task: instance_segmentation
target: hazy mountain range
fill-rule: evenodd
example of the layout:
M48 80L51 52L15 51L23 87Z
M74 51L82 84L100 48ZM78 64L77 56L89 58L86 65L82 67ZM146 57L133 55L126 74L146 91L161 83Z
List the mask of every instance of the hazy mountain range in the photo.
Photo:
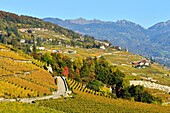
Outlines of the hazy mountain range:
M95 20L88 20L81 18L80 18L73 20L63 20L56 18L44 18L43 20L45 21L54 23L59 25L60 26L67 28L82 34L85 34L93 36L98 39L111 41L112 45L117 45L128 49L129 51L143 55L143 56L152 57L162 64L165 64L170 66L170 21L158 23L146 29L140 25L137 24L126 20L119 20L115 22L109 22L93 19Z

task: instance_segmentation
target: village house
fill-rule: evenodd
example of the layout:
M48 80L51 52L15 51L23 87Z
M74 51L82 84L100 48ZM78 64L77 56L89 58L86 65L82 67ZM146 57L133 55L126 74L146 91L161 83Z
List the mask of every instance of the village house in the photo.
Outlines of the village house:
M102 50L106 49L105 46L100 46L100 49L104 49Z
M62 53L62 51L60 50L51 50L51 52L56 53Z
M115 46L115 50L116 49L120 51L123 49L119 46Z
M45 47L36 47L36 49L43 50L45 50Z
M104 42L104 45L107 47L111 44Z
M100 41L96 40L95 42L105 46L106 47L110 46L110 43L102 41Z
M20 41L21 43L25 43L25 39L21 39Z
M48 29L40 28L32 28L33 30L44 31L48 31Z
M62 42L60 40L58 43L59 46L62 46Z
M28 29L22 28L18 30L21 31L19 32L25 33L29 30Z
M143 60L139 61L136 61L132 62L132 66L136 68L142 68L149 67L150 66L150 62L147 60Z
M47 39L51 42L54 40L50 38L51 39Z

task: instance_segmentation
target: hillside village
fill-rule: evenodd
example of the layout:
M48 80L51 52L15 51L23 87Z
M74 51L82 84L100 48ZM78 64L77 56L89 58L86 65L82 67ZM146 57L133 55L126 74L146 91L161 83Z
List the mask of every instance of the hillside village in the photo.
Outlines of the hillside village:
M27 44L31 44L32 46L30 46L30 50L32 51L33 49L33 44L36 44L37 45L36 49L43 51L47 51L56 52L62 53L61 52L60 50L51 50L41 45L52 44L54 42L59 46L65 46L66 48L70 48L74 47L68 43L66 45L65 41L69 40L68 39L61 37L57 37L60 39L55 39L54 40L55 35L52 36L54 36L53 38L49 38L51 37L48 33L49 30L44 28L31 28L25 29L27 28L22 28L18 30L22 33L24 33L29 34L35 37L35 38L31 40L30 39L26 40L28 39L20 39L18 40L20 44L24 44L23 45ZM102 41L94 40L95 45L94 48L104 49L102 50L104 50L110 46L110 43ZM46 32L49 37L42 37L45 35L39 35L38 36L37 31L44 32ZM86 42L84 38L82 37L79 38L74 41L78 42L82 42L80 43ZM76 51L68 50L67 54L68 53L76 53ZM83 46L79 45L75 46L75 47L80 48ZM40 42L37 42L38 41ZM65 52L66 54L66 51Z

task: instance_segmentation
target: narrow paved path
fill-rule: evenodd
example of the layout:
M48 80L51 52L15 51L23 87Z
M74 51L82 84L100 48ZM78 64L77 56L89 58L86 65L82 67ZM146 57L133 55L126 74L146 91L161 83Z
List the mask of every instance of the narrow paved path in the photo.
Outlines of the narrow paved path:
M62 95L64 95L67 91L68 88L67 87L66 82L64 77L56 76L58 77L53 77L56 78L57 78L57 80L58 92L52 96L54 97L52 98L57 98Z

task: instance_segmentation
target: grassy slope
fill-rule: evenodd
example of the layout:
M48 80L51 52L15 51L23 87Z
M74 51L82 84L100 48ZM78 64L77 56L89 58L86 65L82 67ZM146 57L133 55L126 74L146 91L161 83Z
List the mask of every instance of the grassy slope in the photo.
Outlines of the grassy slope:
M0 112L3 113L63 113L63 112L55 110L49 109L50 108L39 107L35 105L26 104L22 103L13 102L10 102L6 103L0 103Z

